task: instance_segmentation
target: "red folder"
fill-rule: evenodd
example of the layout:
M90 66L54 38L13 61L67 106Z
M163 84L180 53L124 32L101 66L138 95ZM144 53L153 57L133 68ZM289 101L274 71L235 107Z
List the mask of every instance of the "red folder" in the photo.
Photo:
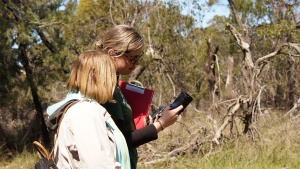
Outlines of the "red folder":
M126 100L130 106L131 106L133 119L136 130L137 129L143 128L145 125L144 118L148 117L148 113L150 109L151 104L153 95L154 94L154 90L149 89L134 85L123 81L119 81L119 85L122 92Z

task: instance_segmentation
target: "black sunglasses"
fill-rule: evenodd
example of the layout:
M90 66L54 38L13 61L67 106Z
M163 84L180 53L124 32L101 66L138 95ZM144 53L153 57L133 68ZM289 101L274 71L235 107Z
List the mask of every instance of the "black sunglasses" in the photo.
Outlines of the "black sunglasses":
M130 57L132 56L127 56L126 54L122 54L129 59L132 64L134 64L144 55L144 51L143 51L139 54L140 55L134 56ZM124 53L128 53L130 51L127 51Z

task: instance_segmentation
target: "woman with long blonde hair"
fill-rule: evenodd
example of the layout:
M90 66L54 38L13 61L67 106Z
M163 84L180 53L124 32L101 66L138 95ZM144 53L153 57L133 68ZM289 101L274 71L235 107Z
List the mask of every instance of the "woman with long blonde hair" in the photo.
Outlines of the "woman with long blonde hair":
M103 105L108 111L111 114L112 118L125 137L129 150L131 164L131 168L135 169L137 166L138 156L136 148L141 145L156 139L158 138L158 132L159 132L171 125L177 120L178 112L184 107L180 106L175 109L171 110L168 105L161 114L161 117L153 123L153 120L151 120L151 124L144 127L144 128L136 130L135 129L132 124L132 113L130 105L128 105L118 85L117 84L114 94L114 98L116 101L116 103L107 103ZM116 65L117 73L117 78L120 75L129 75L135 68L139 64L139 60L143 55L144 42L141 36L133 27L126 25L118 25L109 30L108 30L101 40L97 41L94 45L95 49L102 52L106 53L113 58Z

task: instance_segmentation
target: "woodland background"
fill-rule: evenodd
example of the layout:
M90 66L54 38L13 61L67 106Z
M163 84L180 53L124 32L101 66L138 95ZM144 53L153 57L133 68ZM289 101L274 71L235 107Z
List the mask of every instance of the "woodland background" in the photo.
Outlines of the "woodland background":
M199 153L203 157L223 150L216 148L226 145L237 145L236 141L242 138L248 142L262 139L262 126L270 124L284 124L297 139L300 133L296 130L299 125L300 83L300 45L300 3L296 0L233 0L223 1L230 11L230 16L214 16L206 28L198 26L210 8L221 3L217 0L191 0L187 1L171 0L122 0L84 0L76 1L50 0L0 0L0 6L0 97L0 159L7 161L15 159L17 155L25 150L31 150L32 140L40 140L46 147L51 147L51 135L47 132L43 119L43 107L61 100L66 94L66 81L70 72L70 65L81 52L91 48L94 41L100 38L103 32L115 24L128 24L134 26L141 34L146 42L145 55L140 59L140 64L130 76L121 78L155 90L152 108L171 103L181 90L193 95L194 100L177 124L188 133L190 139L183 141L181 135L172 131L164 131L169 140L164 140L166 156L158 155L156 150L153 157L164 157L162 161L171 160L174 156ZM154 149L150 143L140 148L141 160L151 158L143 156L143 150L148 151ZM263 128L278 131L275 125ZM157 147L159 142L153 142ZM156 159L151 159L156 164ZM199 116L202 120L198 121Z

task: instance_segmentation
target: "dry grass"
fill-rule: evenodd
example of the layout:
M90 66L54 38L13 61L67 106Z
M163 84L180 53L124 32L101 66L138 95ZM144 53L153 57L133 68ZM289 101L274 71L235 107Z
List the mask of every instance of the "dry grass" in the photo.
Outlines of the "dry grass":
M32 152L32 150L30 150L24 149L22 153L20 154L14 154L12 158L8 158L2 159L0 161L0 169L30 169L34 168L34 165L37 160L38 160L38 156L37 152Z
M189 169L193 168L202 169L238 169L242 168L251 169L290 169L299 168L300 164L300 134L299 132L300 118L293 119L289 117L283 118L284 113L275 111L267 114L263 114L259 116L258 130L261 137L255 140L251 140L243 136L232 139L226 139L226 137L222 137L221 144L217 145L211 141L217 125L212 121L203 113L202 114L189 112L182 117L179 122L159 133L159 139L139 147L139 168L151 169L156 168ZM34 164L38 158L37 154L24 150L22 154L13 155L14 158L8 161L2 160L0 164L0 168L33 168ZM172 152L181 148L180 153L174 153L172 157L168 156L168 153ZM220 125L220 122L215 123Z
M184 125L178 123L159 134L159 139L139 148L140 160L139 167L148 169L155 168L193 168L214 169L223 168L234 169L247 168L251 169L272 168L290 168L294 169L300 167L300 136L299 129L300 119L282 118L285 113L279 112L273 112L266 114L259 115L258 130L260 137L255 140L251 140L244 136L242 136L229 140L224 136L221 144L217 145L211 141L215 128L212 121L209 121L205 114L198 114L190 112L180 121L188 127L186 129ZM190 146L183 148L185 150L176 157L170 157L167 153L179 147L183 147L186 145ZM197 144L190 145L195 139L197 139ZM158 159L162 161L160 163Z

